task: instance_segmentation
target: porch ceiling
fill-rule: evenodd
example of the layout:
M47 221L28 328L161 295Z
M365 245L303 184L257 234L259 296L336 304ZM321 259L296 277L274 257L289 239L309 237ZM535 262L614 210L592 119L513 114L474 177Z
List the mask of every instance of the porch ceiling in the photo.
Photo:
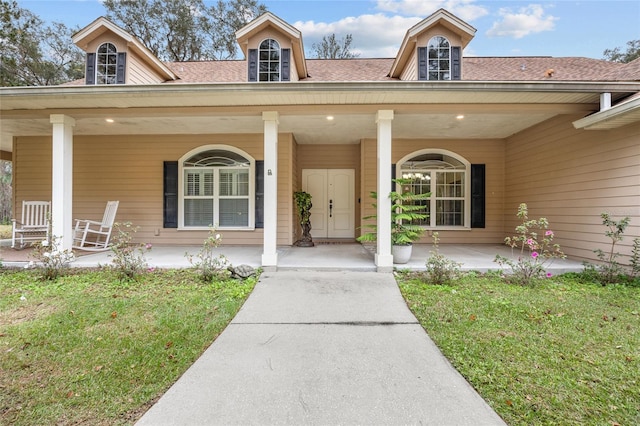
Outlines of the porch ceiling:
M559 114L585 116L599 109L599 96L602 91L610 91L614 100L640 89L639 85L622 83L600 84L579 83L563 84L533 82L516 84L490 82L480 83L452 82L444 84L408 82L350 84L320 84L314 83L207 85L169 84L153 86L102 86L15 88L0 88L0 125L1 129L0 150L12 151L12 136L51 135L50 114L67 114L76 120L75 135L257 133L263 132L262 111L272 110L280 113L280 132L293 134L299 144L354 144L365 138L376 138L375 113L381 109L394 110L393 138L504 138ZM106 123L105 118L112 118L114 123ZM326 120L329 115L335 118L331 121Z

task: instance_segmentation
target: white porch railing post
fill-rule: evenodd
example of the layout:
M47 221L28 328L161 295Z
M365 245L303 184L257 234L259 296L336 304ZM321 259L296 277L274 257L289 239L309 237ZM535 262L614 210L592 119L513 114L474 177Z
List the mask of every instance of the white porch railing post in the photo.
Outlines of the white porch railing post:
M274 111L263 112L262 116L264 123L264 229L262 263L262 267L275 269L277 266L277 211L278 155L278 112Z
M50 121L52 128L52 166L51 221L52 225L51 236L61 237L62 249L71 249L73 241L72 224L73 178L73 128L76 122L72 117L61 114L50 114Z
M394 117L394 110L379 110L376 115L377 131L377 192L378 196L377 203L377 246L375 258L375 263L379 272L388 272L392 271L393 265L393 258L391 252L391 201L389 197L391 190L391 170L392 160L391 156L392 148L392 121Z

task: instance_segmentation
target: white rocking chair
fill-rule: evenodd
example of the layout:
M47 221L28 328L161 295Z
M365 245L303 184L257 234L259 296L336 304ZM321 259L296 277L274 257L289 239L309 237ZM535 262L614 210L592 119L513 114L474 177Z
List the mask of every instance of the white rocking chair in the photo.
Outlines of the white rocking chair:
M22 220L11 219L13 223L12 236L12 243L11 247L15 249L17 248L21 249L25 247L27 243L32 243L38 241L49 240L50 225L49 227L50 202L46 201L22 201Z
M109 243L116 214L118 209L119 201L108 201L105 210L102 221L83 220L75 219L73 248L88 251L103 251L109 249Z

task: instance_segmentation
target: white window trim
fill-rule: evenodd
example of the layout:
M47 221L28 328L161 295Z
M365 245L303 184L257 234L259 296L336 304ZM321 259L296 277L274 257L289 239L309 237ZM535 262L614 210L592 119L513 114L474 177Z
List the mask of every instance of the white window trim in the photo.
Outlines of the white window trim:
M464 226L439 226L433 225L435 222L435 215L431 214L429 220L431 225L422 227L427 230L466 230L471 229L471 163L463 157L451 151L440 149L424 149L410 153L396 163L396 179L402 178L402 167L404 163L415 157L425 154L437 154L446 155L454 158L464 164L465 170L464 219ZM436 197L430 197L430 211L435 212ZM392 189L397 190L398 185ZM434 178L432 184L436 184Z
M262 40L258 45L257 76L257 82L262 82L264 83L269 82L273 82L277 81L278 82L282 81L282 50L281 43L277 40L271 37L269 37ZM271 40L278 44L278 49L279 53L278 60L278 80L273 80L261 81L260 78L261 71L260 70L260 64L263 62L260 58L260 53L262 49L260 47L264 42L270 40ZM271 74L271 70L268 73L269 77ZM268 62L270 63L273 61L269 60Z
M221 227L215 223L212 224L214 228L218 230L249 231L255 230L255 159L250 155L242 150L232 146L220 144L213 145L204 145L193 149L182 156L178 161L179 170L178 171L178 231L194 231L209 230L209 226L184 226L184 173L185 171L184 162L196 154L204 151L215 150L222 150L229 151L242 156L250 161L249 172L249 191L248 222L248 226L244 227ZM216 195L214 208L216 208L218 203L219 197ZM214 194L218 194L219 188L214 188ZM214 184L218 186L218 180L214 178ZM229 169L236 169L232 167Z
M100 44L96 50L95 65L95 73L94 80L96 85L104 85L117 84L118 70L118 49L115 43L109 42L105 42ZM115 53L112 54L116 56L115 70L115 74L113 75L114 79L114 83L102 82L101 84L99 81L99 68L100 66L99 61L99 57L103 54L99 53L101 47L108 44L112 45L115 49ZM111 53L107 54L111 56Z
M435 35L430 38L427 44L427 80L434 81L452 81L451 50L451 42L448 37L441 35ZM448 71L449 75L449 79L445 80L441 80L439 77L437 80L433 80L430 78L429 67L429 47L433 39L439 37L445 39L449 45L448 49L449 53L448 55L449 67ZM438 76L440 76L440 64L441 60L438 58Z

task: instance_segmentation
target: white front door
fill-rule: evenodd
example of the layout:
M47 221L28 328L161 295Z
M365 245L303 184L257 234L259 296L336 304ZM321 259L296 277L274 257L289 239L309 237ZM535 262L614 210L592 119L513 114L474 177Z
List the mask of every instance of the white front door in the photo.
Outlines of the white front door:
M355 186L354 182L355 176L355 169L303 169L302 174L302 190L312 195L311 224L312 228L311 235L315 238L354 238L355 232L355 202L354 198Z

